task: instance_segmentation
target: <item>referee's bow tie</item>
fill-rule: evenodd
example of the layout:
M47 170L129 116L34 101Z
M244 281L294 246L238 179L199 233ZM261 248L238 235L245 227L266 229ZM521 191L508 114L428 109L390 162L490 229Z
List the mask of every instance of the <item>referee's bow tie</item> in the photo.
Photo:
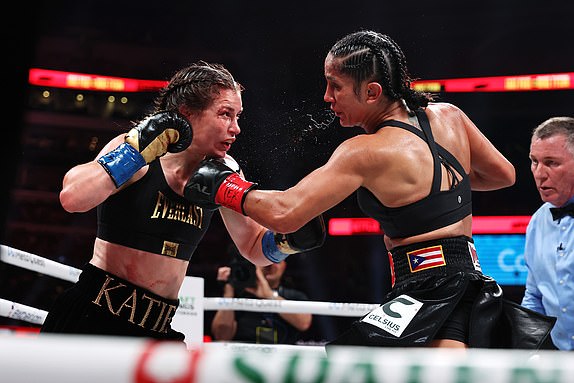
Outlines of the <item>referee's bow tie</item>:
M567 215L573 216L574 218L574 203L571 203L564 206L565 207L554 208L550 208L550 211L554 220L557 220L562 218Z

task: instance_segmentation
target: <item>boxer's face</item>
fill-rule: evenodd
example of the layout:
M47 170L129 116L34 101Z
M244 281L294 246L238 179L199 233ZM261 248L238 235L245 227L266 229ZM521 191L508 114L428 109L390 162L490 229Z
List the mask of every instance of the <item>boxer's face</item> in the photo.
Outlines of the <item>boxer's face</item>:
M192 116L190 120L193 130L193 139L192 144L207 156L223 158L227 152L231 147L237 136L241 131L238 122L239 117L243 110L242 103L241 92L224 88L208 108Z
M324 73L327 84L324 96L324 101L330 104L331 109L339 119L341 126L346 127L362 126L364 113L363 109L363 105L360 98L354 91L354 84L353 79L340 73L337 68L337 59L329 55L325 60L325 66Z
M531 170L538 190L543 201L548 202L558 207L564 205L574 194L574 154L566 148L566 136L559 134L543 139L533 139L530 148Z

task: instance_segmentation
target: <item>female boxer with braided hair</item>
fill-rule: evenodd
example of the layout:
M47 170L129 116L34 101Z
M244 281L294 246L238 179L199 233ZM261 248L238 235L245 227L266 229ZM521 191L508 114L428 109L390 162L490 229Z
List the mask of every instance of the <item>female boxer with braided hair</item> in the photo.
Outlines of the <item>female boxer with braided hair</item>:
M190 258L204 235L218 206L199 206L195 201L184 198L184 187L203 159L212 158L230 166L238 176L241 172L237 164L227 153L240 131L238 118L242 111L242 87L222 65L200 61L178 71L157 97L153 113L124 134L118 136L105 145L95 160L72 167L64 177L60 200L67 212L84 212L97 207L98 226L92 258L84 267L77 283L59 297L49 312L41 331L47 333L120 335L170 340L184 340L183 334L171 328L170 322L178 306L178 294L187 271ZM255 264L265 266L284 258L289 254L312 249L324 241L324 228L321 215L299 231L286 235L271 232L249 218L230 209L221 208L220 212L224 223L241 254Z
M363 30L345 36L331 48L325 59L324 72L327 84L324 97L343 127L361 126L366 133L346 140L334 152L326 164L312 172L297 184L286 191L266 191L253 189L248 181L241 181L239 187L230 187L225 170L204 185L213 192L205 202L233 206L228 198L230 194L243 203L234 207L267 227L283 232L296 230L314 216L331 208L356 191L359 204L363 211L380 222L391 264L393 287L381 306L354 323L350 329L330 344L337 345L386 346L489 347L514 347L537 348L548 332L553 320L543 317L534 317L502 298L502 291L495 281L482 274L472 239L472 219L471 190L484 191L510 187L515 181L515 168L479 130L463 111L451 104L433 102L431 95L413 90L402 50L390 37L373 31ZM217 164L206 163L198 170L200 174L218 168ZM511 326L513 314L532 321ZM196 173L189 184L206 180Z

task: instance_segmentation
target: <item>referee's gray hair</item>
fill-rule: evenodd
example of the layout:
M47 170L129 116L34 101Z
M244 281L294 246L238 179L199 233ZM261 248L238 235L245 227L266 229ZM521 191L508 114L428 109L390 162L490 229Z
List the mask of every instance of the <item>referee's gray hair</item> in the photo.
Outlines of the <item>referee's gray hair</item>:
M547 119L536 127L534 129L532 133L532 139L545 139L559 134L563 134L566 137L567 147L574 156L574 118L572 117L558 116Z

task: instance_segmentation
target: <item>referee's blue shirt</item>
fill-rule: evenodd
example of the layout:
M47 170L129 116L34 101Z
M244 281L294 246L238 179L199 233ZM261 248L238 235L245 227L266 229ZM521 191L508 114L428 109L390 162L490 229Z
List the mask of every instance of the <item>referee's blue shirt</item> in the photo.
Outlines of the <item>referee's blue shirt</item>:
M534 213L527 227L525 243L524 257L528 272L525 292L522 302L523 306L543 314L558 318L551 334L553 343L559 350L574 350L574 344L574 217L566 216L558 220L554 221L549 209L554 205L546 202Z

